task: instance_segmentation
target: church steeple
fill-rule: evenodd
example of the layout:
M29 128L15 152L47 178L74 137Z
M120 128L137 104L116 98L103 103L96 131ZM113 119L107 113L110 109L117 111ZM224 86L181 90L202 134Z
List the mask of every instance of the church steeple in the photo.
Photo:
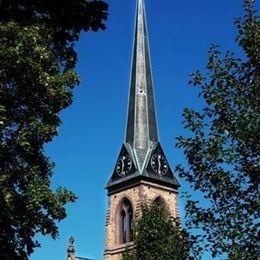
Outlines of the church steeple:
M127 185L132 182L140 181L140 179L149 179L149 181L164 183L169 186L179 187L179 184L170 168L160 145L158 136L154 95L154 90L151 65L145 7L144 0L137 0L133 53L132 60L132 70L130 82L130 86L128 112L125 142L121 150L116 166L107 186L108 190L114 190L115 186L119 186L123 183Z
M155 109L153 85L148 38L146 18L145 8L143 0L137 0L137 11L136 15L134 43L132 63L132 71L130 89L130 93L128 109L128 114L126 134L126 142L132 147L136 154L138 166L138 170L141 171L144 165L146 156L150 149L158 140L157 126Z
M104 255L104 260L121 260L124 252L135 248L133 238L135 231L135 224L141 215L141 206L145 203L159 203L165 205L174 219L179 218L178 209L178 189L180 185L173 173L159 142L157 127L155 107L152 75L146 18L144 0L137 0L137 5L132 64L132 72L131 76L126 133L125 141L122 146L112 175L107 185L108 195L108 208L106 220L106 244Z

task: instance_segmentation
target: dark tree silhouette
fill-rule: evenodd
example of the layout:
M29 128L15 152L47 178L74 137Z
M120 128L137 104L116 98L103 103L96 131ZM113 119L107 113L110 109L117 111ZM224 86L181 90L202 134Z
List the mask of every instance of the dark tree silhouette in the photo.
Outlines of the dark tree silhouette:
M178 166L177 171L191 186L195 190L201 191L208 203L206 207L199 202L189 199L186 207L187 225L191 228L199 229L203 231L202 239L206 248L210 248L213 257L221 255L230 259L256 259L260 256L259 239L259 188L260 166L260 27L260 18L254 7L253 1L246 0L244 4L245 13L242 18L237 19L235 23L238 29L237 42L244 54L243 58L238 58L230 50L223 56L218 46L214 45L210 48L206 75L196 71L192 76L191 84L200 87L200 97L204 99L206 105L202 112L198 112L191 109L184 109L184 127L192 132L189 137L177 137L177 146L183 149L188 163L188 167Z
M56 222L66 218L65 203L76 201L76 195L62 187L54 191L50 187L54 164L44 155L44 145L49 142L58 134L57 129L61 123L59 112L71 104L72 100L72 88L79 83L79 78L74 69L78 58L73 45L78 40L81 31L105 29L104 21L107 17L107 5L104 1L66 0L16 0L12 1L2 0L0 4L0 210L0 258L9 260L16 259L28 259L29 256L39 244L34 238L35 233L48 234L55 238L59 235Z

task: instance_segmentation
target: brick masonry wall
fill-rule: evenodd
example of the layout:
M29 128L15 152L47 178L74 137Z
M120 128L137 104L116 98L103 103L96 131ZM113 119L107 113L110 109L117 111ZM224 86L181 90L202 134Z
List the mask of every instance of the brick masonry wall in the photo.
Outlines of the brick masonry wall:
M178 194L177 190L159 185L146 182L140 182L140 184L112 194L108 198L108 208L106 220L106 246L104 256L104 260L121 260L122 256L121 256L125 249L133 247L133 242L125 244L120 244L120 235L118 229L120 225L119 214L121 204L124 198L126 198L131 202L134 216L134 220L136 220L140 217L141 209L141 204L144 202L152 203L156 199L159 197L163 200L169 209L172 217L177 218L179 217L178 204Z

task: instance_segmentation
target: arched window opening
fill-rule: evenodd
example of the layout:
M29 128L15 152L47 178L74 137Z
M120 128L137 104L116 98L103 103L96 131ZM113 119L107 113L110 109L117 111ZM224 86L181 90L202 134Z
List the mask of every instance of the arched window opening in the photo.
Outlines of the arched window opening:
M122 210L121 215L121 222L122 238L122 242L125 243L126 243L126 234L127 230L126 221L126 215L124 210Z
M165 207L165 202L160 196L158 197L153 201L153 205L159 207Z
M127 243L133 240L133 210L130 201L126 199L125 198L122 202L121 206L120 215L120 243Z
M130 208L128 212L129 218L129 241L132 241L133 240L134 226L133 219L133 215L132 206L131 209Z

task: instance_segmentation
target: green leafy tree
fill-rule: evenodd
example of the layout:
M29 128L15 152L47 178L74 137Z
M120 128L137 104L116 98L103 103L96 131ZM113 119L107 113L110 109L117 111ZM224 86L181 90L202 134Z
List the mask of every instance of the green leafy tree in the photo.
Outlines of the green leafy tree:
M135 249L131 251L126 253L123 258L125 260L148 260L183 260L188 259L191 247L189 237L187 233L179 228L178 222L173 220L170 215L169 210L162 205L152 205L144 204L142 207L142 211L141 218L137 222L135 233L134 241L135 245Z
M201 191L207 203L202 204L189 198L186 207L187 225L191 228L202 230L202 238L206 247L211 249L212 257L220 256L232 259L258 259L260 254L259 239L259 189L260 167L260 27L260 18L254 7L253 1L246 0L244 4L245 15L241 18L237 19L235 23L238 29L237 42L243 53L242 58L238 58L230 51L222 55L218 46L213 45L210 49L206 76L199 72L192 74L191 84L200 88L200 96L205 102L205 108L200 112L185 108L184 115L184 126L192 133L187 137L177 137L177 146L183 149L189 166L178 166L177 170L181 177L184 177L194 190Z
M34 238L35 234L51 235L52 239L58 237L58 230L56 222L66 218L65 204L75 201L76 197L72 192L62 188L53 191L50 186L54 165L44 153L44 145L52 140L58 133L58 128L62 122L58 113L72 103L72 88L79 83L79 77L74 70L77 58L73 43L78 40L81 31L105 29L103 22L107 17L107 4L102 1L95 1L75 0L71 1L57 0L28 0L0 1L0 258L9 260L16 259L28 259L29 256L39 244Z

